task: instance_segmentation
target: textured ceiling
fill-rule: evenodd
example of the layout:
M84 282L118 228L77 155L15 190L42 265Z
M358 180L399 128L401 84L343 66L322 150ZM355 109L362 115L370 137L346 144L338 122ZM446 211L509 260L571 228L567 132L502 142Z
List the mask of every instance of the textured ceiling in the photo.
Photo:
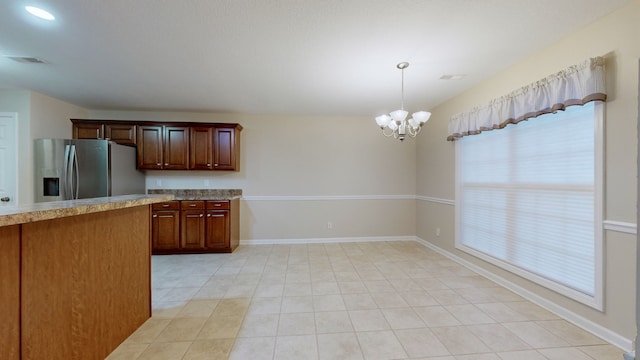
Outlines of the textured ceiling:
M371 116L397 109L400 104L400 71L394 67L399 61L412 63L405 71L405 107L410 111L427 110L570 33L625 4L628 0L227 0L68 0L46 1L0 0L0 88L33 90L87 108L231 112L292 115L358 115ZM46 22L28 15L23 8L30 4L41 5L57 17L55 22ZM28 56L44 59L48 64L25 64L12 61L5 56ZM443 74L468 74L463 80L440 80Z

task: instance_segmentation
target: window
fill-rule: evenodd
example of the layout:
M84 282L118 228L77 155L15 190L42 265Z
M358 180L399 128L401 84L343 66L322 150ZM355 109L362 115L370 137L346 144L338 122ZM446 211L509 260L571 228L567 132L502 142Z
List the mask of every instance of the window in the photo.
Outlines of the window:
M601 209L602 159L602 124L603 102L590 102L581 106L568 106L565 111L549 114L500 129L462 138L456 141L456 164L457 168L456 187L456 247L581 302L602 310L602 213Z

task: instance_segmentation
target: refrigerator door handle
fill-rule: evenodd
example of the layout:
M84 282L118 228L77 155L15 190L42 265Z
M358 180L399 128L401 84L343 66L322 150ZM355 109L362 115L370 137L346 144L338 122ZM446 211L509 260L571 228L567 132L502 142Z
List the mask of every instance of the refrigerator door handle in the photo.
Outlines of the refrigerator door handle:
M71 145L65 145L65 149L63 167L63 173L64 171L63 178L63 199L66 200L70 199L70 193L71 189L70 185L71 177L70 163L71 149Z
M77 154L75 145L71 145L71 160L72 158L70 169L71 167L72 181L70 181L72 193L72 199L78 199L80 179L79 178L78 163ZM74 184L74 179L75 181L75 187Z

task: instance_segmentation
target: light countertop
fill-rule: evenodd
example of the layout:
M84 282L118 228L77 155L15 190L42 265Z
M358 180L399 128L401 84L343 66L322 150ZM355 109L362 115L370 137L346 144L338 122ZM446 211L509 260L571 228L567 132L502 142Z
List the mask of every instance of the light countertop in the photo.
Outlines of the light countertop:
M149 189L148 194L170 194L175 196L175 200L232 200L241 198L242 194L242 189Z
M29 204L12 207L0 207L0 226L6 226L26 223L79 215L106 211L146 205L173 200L174 196L170 194L152 195L144 195L126 195L107 197L74 200L58 201Z

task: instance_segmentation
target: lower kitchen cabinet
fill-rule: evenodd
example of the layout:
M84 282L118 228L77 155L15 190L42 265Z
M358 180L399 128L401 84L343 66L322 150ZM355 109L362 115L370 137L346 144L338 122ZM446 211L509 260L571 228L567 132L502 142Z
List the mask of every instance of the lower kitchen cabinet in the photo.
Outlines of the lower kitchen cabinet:
M203 249L205 244L205 216L204 201L181 201L181 206L180 225L181 229L180 236L180 248L185 250L194 249Z
M154 251L159 250L171 250L180 248L180 201L171 201L152 205L152 246Z
M205 246L210 249L223 249L229 246L230 242L230 211L228 202L218 201L207 201L206 226L206 242Z
M216 201L193 200L173 201L154 205L152 216L152 245L154 254L206 253L231 252L239 245L239 199Z

